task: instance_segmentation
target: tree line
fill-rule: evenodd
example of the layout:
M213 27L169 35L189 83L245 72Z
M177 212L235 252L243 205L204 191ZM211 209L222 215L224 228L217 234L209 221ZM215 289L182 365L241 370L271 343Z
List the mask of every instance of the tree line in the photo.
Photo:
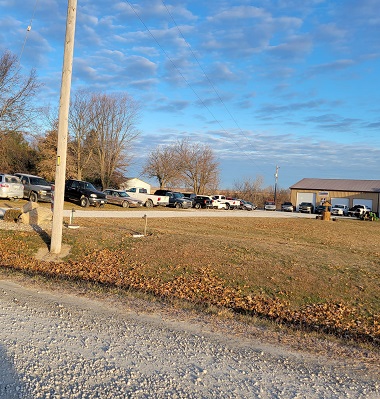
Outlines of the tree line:
M69 121L67 163L66 176L72 178L90 181L102 187L117 187L124 181L131 159L129 155L140 134L138 127L141 105L126 93L111 94L79 90L73 94L70 106ZM0 170L3 173L27 172L37 174L52 182L55 177L55 170L58 128L58 110L39 107L36 100L43 85L38 79L34 68L27 75L23 74L18 58L9 51L5 51L0 57ZM220 172L219 165L214 152L209 146L185 138L167 145L160 145L148 154L142 169L142 175L156 180L161 188L183 187L197 194L209 194L217 191L219 186ZM262 191L257 183L250 187L251 181L246 181L234 190L242 193L249 190ZM40 133L42 120L44 124L43 133Z

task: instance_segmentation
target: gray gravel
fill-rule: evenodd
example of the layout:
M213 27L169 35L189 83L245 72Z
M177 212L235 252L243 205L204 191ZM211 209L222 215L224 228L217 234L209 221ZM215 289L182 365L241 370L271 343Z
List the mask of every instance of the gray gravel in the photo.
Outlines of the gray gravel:
M356 363L298 352L276 346L264 345L257 340L230 334L221 334L213 331L204 324L159 314L137 313L124 305L57 291L53 292L0 279L0 398L198 398L363 398L370 399L380 398L380 387L376 375Z

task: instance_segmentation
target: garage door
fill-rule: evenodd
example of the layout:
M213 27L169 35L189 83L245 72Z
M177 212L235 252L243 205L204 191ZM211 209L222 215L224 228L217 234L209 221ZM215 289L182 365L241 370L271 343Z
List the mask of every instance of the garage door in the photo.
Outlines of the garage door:
M349 199L347 198L331 198L331 202L332 206L337 205L335 204L340 204L349 206Z
M315 207L316 194L314 193L297 193L297 198L296 209L298 212L298 207L301 202L309 202L313 204Z
M364 205L371 209L372 211L372 200L364 199L353 199L353 205L355 205L359 204Z

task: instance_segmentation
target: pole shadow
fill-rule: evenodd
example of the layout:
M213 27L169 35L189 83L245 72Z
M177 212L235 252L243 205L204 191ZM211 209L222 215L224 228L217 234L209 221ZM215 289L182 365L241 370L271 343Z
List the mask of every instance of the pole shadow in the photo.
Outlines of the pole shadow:
M26 387L21 381L14 367L13 363L9 357L4 347L0 344L0 399L10 399L15 398L32 399L32 395L28 393Z

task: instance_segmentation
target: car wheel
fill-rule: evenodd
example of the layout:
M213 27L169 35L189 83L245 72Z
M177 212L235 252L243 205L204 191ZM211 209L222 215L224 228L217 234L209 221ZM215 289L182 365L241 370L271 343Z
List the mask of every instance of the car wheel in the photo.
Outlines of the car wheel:
M89 204L89 199L86 197L82 197L80 201L80 206L83 207L89 207L90 203Z
M179 209L180 207L181 209L181 204L179 203L175 203L175 208Z
M129 208L129 202L127 201L123 201L122 206L124 208Z
M146 207L148 208L152 208L153 206L153 201L150 199L148 199L145 204Z
M194 207L197 209L200 209L201 208L201 204L197 203L196 203Z
M228 203L226 203L226 209L229 210L230 208L230 204Z
M29 197L29 200L33 202L38 202L38 198L37 193L33 192L32 191Z

